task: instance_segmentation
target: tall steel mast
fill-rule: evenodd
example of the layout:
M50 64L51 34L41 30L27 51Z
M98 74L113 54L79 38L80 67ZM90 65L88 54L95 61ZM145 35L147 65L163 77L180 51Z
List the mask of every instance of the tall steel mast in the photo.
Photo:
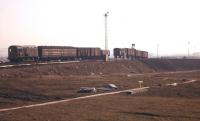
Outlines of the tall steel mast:
M108 45L107 32L107 19L109 12L107 12L104 14L105 20L105 46L106 56L105 61L108 61L109 57L108 56Z

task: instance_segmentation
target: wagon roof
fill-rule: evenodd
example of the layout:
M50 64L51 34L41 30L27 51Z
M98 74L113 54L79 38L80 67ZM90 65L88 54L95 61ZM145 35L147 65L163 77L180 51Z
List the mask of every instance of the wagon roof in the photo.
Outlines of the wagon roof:
M49 49L60 49L63 48L61 49L66 48L76 48L72 46L38 46L38 48Z
M26 47L38 47L34 45L12 45L9 47L15 47L19 48Z

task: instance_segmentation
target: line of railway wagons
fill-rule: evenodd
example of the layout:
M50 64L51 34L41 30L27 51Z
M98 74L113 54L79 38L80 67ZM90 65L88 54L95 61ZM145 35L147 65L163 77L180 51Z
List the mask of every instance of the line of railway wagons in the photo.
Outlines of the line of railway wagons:
M148 58L148 52L146 51L137 50L133 48L114 48L114 58L118 59L116 58L125 59L144 59Z
M87 48L81 47L63 46L10 46L8 49L8 58L11 62L30 61L42 61L61 60L78 60L97 59L104 59L106 54L110 54L110 52L105 50L101 50L100 48Z
M8 59L12 62L31 61L42 61L61 60L91 60L89 59L98 60L104 60L106 56L106 54L110 55L110 51L108 50L103 50L99 48L83 47L62 46L17 46L13 45L8 48ZM140 51L135 49L125 48L114 48L114 53L113 53L115 58L120 58L124 59L129 58L148 58L148 52L144 51Z

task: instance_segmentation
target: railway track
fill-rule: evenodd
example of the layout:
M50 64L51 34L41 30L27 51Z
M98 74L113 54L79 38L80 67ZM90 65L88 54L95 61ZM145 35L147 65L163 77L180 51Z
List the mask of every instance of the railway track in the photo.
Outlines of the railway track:
M17 67L27 66L38 65L42 65L55 64L61 64L72 63L76 63L81 61L64 61L62 62L47 62L43 63L45 62L41 63L31 63L17 64L10 64L2 65L1 64L0 69L2 68L6 68Z

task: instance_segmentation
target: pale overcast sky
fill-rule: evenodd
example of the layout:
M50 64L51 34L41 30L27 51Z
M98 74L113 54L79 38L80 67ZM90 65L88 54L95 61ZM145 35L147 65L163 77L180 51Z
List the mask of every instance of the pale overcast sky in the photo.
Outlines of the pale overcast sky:
M183 54L187 54L188 41L190 41L190 53L200 51L200 0L0 0L0 48L6 48L11 45L54 45L77 46L99 47L104 48L104 13L109 10L108 23L108 46L111 50L115 47L131 47L131 43L135 43L137 49L145 50L155 54L157 49L157 44L159 44L159 55Z

